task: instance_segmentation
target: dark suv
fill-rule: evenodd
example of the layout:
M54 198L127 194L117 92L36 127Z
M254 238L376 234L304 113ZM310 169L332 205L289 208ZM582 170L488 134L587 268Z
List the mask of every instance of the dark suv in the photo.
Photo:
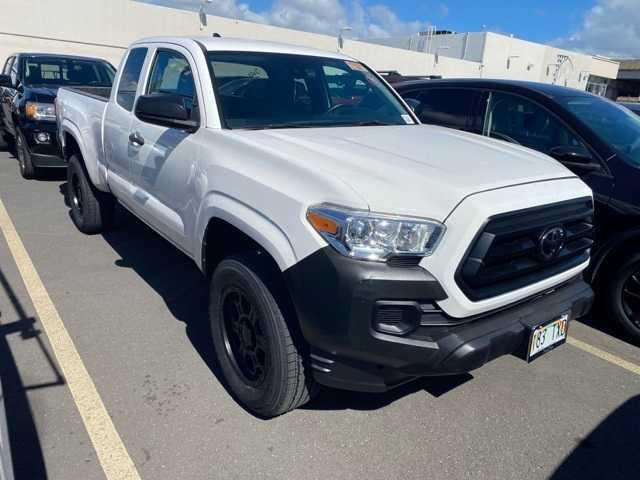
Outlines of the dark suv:
M0 127L9 146L15 148L22 176L26 178L35 178L38 168L65 167L65 162L59 157L56 132L55 97L60 86L78 86L111 87L116 70L107 62L99 59L49 54L19 53L9 57L5 63L0 78Z
M640 340L640 118L624 108L608 100L585 92L552 85L514 81L459 79L404 82L393 86L413 108L423 123L434 124L474 133L525 146L552 156L578 175L593 189L596 202L596 238L588 278L594 286L603 306L636 340Z

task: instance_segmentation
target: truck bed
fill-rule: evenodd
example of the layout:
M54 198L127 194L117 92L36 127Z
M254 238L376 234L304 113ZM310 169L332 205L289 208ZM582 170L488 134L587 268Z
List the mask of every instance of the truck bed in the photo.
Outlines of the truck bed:
M104 87L82 86L75 87L64 87L67 89L73 91L77 93L91 97L101 101L107 102L111 96L112 87Z

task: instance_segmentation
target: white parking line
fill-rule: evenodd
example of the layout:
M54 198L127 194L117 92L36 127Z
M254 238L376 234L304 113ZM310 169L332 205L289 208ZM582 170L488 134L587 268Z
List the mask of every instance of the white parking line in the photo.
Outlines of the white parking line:
M567 337L567 343L568 343L590 354L640 376L640 366L591 345L572 337Z
M35 309L53 350L94 447L103 470L108 480L140 480L140 476L121 439L79 354L60 317L27 252L1 199L0 200L0 227L16 264Z

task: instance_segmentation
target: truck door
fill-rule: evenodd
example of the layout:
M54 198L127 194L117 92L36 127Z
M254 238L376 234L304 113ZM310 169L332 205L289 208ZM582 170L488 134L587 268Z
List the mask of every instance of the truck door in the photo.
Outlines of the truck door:
M118 88L108 104L104 121L104 139L105 159L109 171L108 176L109 186L119 199L132 209L132 198L134 190L134 184L131 172L131 155L137 151L137 147L129 141L130 128L133 120L133 109L147 55L149 49L145 47L138 47L130 50L119 77L118 83L113 87Z
M131 127L130 135L137 145L131 157L132 162L131 166L136 188L134 196L135 210L166 237L187 253L191 253L192 246L188 242L188 236L185 232L193 230L196 214L194 202L197 158L199 154L198 131L192 133L179 129L146 122L135 118ZM166 47L158 47L154 53L144 91L145 95L162 94L178 95L186 99L186 104L190 106L192 118L200 121L200 110L198 102L202 98L196 78L195 64L191 55L187 50L172 44Z

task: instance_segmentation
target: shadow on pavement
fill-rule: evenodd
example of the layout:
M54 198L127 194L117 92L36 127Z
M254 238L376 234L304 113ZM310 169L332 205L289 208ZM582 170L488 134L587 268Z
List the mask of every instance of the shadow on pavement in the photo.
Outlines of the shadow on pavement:
M631 345L640 347L640 342L633 339L624 330L620 325L609 319L607 313L603 311L602 307L596 304L591 313L581 318L577 319L577 321L608 335Z
M203 360L225 388L227 387L217 364L208 324L208 285L196 265L184 255L123 208L119 207L117 211L117 229L102 234L104 238L121 257L115 264L120 267L132 269L162 297L173 316L178 320L186 324L186 332L190 341ZM383 407L407 395L423 390L437 397L470 379L471 374L457 377L423 379L410 383L384 394L361 394L324 388L318 398L303 408L318 410L333 410L348 409L371 410ZM61 194L65 190L62 185Z
M318 410L322 411L335 410L357 410L361 411L374 410L385 407L402 398L421 391L425 392L436 398L460 386L473 378L471 374L464 375L421 378L384 393L365 393L323 388L318 396L310 402L300 408L304 410Z
M41 337L41 331L35 328L36 319L28 316L4 274L0 269L0 284L12 304L17 319L12 318L5 312L0 312L0 379L2 383L9 438L9 446L11 450L13 467L16 480L47 479L47 474L40 442L33 415L27 395L27 391L64 385L65 381L58 370ZM22 340L33 340L37 343L47 363L47 367L54 373L54 380L43 384L25 386L8 343L7 336L13 334L19 335Z
M603 479L612 480L622 480L640 478L640 455L637 441L640 437L640 395L628 400L612 413L602 422L586 437L576 439L577 446L558 468L550 478L554 480L599 480Z

